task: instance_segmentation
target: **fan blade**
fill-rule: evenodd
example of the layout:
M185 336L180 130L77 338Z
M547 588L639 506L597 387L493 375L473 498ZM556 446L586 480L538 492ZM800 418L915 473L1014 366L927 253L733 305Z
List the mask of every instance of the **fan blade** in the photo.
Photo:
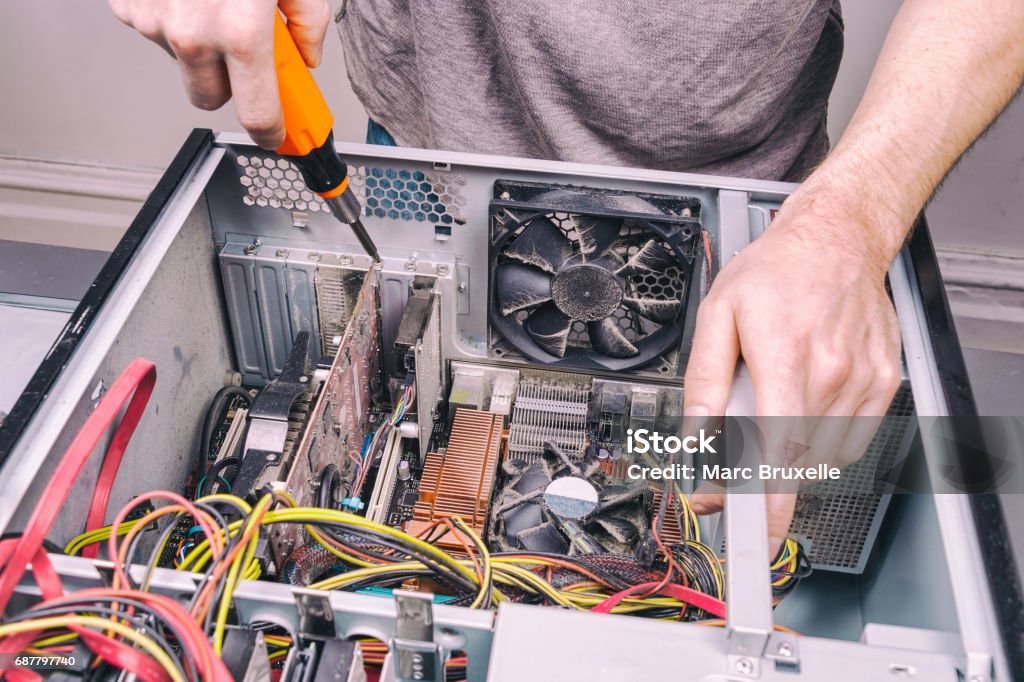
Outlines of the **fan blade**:
M526 264L535 266L554 275L571 255L571 246L564 232L550 220L544 217L537 217L516 237L515 241L503 252L509 257Z
M495 518L499 518L503 522L505 539L511 545L515 546L520 534L544 523L542 512L542 507L540 503L528 503L520 506L505 510L499 514L495 514Z
M598 511L602 513L613 508L627 503L636 502L640 500L647 490L647 483L641 479L623 484L605 486L601 494L599 507Z
M599 321L588 323L588 333L592 346L599 352L606 356L614 358L626 358L638 355L639 351L626 337L614 318L609 317Z
M588 260L600 257L608 251L618 238L621 230L622 220L585 216L574 216L573 221L579 237L581 252L588 257Z
M668 324L674 321L683 304L678 300L663 300L644 298L624 297L622 302L624 306L644 318L660 324Z
M640 529L633 523L625 519L614 517L599 517L593 522L598 526L606 533L616 541L622 544L631 546L635 544L640 537Z
M552 303L546 303L531 313L524 323L524 328L534 341L547 352L558 357L564 356L572 323L571 319L563 313Z
M551 472L555 472L563 467L568 469L572 476L581 477L585 477L582 471L565 452L562 448L552 441L544 442L544 450L541 455L543 460L548 463L549 468Z
M631 257L623 267L615 272L624 278L640 274L660 273L677 264L676 260L671 252L655 240L649 240L638 252Z
M569 544L553 522L546 522L540 525L523 530L518 534L517 538L523 549L534 552L541 552L557 554L565 554L569 548Z
M496 285L498 306L502 315L508 315L521 310L542 304L551 300L551 275L536 268L516 263L504 263L498 266L496 276Z

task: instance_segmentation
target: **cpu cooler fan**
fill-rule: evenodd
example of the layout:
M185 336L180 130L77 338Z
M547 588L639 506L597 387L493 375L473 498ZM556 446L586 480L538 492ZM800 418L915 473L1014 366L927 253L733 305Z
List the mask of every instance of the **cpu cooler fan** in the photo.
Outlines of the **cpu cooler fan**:
M597 457L587 456L577 464L555 445L548 444L541 458L534 462L512 459L503 464L504 484L493 502L488 536L493 546L502 551L522 550L573 555L603 552L632 553L647 536L650 493L645 481L620 482L600 472Z
M492 244L492 327L523 355L543 363L618 371L640 367L678 347L683 333L693 265L693 238L701 229L696 221L681 224L649 218L659 213L655 207L632 196L628 211L582 212L502 207L499 230ZM530 202L534 207L547 201L553 207L564 192L553 191Z

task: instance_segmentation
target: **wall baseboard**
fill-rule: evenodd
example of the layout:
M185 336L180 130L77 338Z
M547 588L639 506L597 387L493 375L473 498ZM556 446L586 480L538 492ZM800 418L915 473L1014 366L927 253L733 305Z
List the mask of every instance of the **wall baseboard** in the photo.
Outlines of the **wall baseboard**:
M161 175L158 170L122 168L57 161L0 156L0 239L48 244L83 249L112 250Z
M0 188L44 192L125 201L143 202L160 177L161 171L157 169L127 168L53 160L31 159L0 155Z
M0 239L52 244L77 248L112 249L159 178L160 171L151 169L121 168L57 161L0 156ZM938 255L949 298L963 346L1024 354L1024 254L996 254L939 245Z

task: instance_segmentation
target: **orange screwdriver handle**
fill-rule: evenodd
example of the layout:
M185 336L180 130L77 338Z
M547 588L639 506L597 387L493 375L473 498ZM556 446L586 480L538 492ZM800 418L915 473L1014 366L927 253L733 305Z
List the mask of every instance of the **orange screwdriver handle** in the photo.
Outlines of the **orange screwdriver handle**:
M276 73L286 135L283 143L275 150L280 154L288 156L304 156L323 145L333 128L333 116L313 76L301 55L280 13L276 12L274 32L274 49Z
M285 131L285 140L275 151L292 159L300 169L307 187L325 199L340 197L348 187L347 166L334 149L332 114L313 76L301 55L281 15L278 11L275 18L274 39L275 69Z

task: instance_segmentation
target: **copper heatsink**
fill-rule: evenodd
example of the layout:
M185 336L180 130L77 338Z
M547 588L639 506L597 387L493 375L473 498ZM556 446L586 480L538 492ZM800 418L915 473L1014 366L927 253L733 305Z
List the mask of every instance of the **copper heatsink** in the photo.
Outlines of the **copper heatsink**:
M681 543L681 531L678 514L679 510L678 506L679 502L675 499L671 498L668 505L666 518L663 521L659 537L665 545ZM655 489L653 492L653 506L655 515L660 508L662 490Z
M482 532L486 522L503 433L503 416L498 414L459 407L456 412L447 449L443 452L431 452L426 455L421 479L419 499L414 507L414 516L408 526L408 531L415 535L440 518L459 516L477 532ZM461 549L462 545L449 533L433 544L449 549Z

